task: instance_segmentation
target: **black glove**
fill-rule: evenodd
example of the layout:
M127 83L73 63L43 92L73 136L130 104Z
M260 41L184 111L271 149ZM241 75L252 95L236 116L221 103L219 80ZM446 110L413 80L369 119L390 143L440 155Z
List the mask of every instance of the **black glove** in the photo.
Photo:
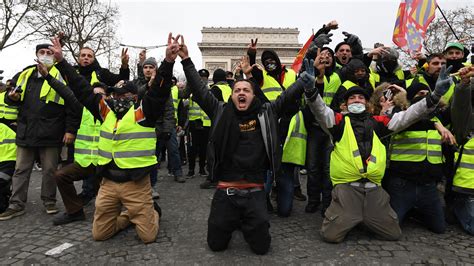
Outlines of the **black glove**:
M348 43L351 47L351 52L353 56L356 55L361 55L363 54L363 50L362 46L361 41L358 36L349 33L344 31L343 34L343 35L347 37L344 40L344 42Z
M316 47L321 48L325 45L329 44L333 40L329 38L333 36L333 34L331 33L327 34L321 34L316 37L312 42Z
M305 70L304 72L300 74L299 78L304 84L304 90L305 94L309 99L316 92L315 83L314 70L313 63L314 65L314 60L310 60L306 59L304 59Z
M450 87L453 82L452 79L449 74L453 66L449 66L447 69L445 65L443 65L440 71L440 73L436 82L435 88L433 92L431 93L431 97L434 102L438 102L443 95L448 91Z

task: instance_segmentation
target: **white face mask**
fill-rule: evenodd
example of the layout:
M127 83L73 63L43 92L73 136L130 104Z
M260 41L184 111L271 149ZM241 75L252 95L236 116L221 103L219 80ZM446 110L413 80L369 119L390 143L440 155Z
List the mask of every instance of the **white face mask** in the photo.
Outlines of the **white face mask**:
M359 114L365 111L366 107L365 108L365 104L359 103L353 103L348 106L348 110L350 113Z
M38 61L45 65L47 68L51 68L49 67L53 66L54 62L54 58L55 57L46 55L42 55L38 57Z

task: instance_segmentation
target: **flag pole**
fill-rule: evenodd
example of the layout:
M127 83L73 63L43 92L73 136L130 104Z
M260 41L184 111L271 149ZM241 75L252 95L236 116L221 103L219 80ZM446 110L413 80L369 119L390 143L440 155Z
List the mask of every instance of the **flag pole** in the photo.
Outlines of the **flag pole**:
M444 19L448 25L453 34L458 41L459 41L459 39L454 30L447 19L440 7L438 4L437 7L438 9L442 15Z

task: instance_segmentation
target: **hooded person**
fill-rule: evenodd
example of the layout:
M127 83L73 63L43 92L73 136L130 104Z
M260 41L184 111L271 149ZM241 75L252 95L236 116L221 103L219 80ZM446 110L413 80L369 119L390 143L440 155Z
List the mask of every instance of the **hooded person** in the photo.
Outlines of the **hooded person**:
M370 98L371 95L374 89L369 81L369 70L363 62L359 59L354 58L344 67L346 80L342 84L338 89L330 106L332 109L337 111L341 110L341 106L344 102L344 96L349 89L353 87L357 87L365 89Z

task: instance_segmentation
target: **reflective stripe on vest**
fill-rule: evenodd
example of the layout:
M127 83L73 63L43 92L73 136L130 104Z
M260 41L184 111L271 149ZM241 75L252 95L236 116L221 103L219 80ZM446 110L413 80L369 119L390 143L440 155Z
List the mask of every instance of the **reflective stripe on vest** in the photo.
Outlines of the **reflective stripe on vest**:
M18 106L14 106L6 104L5 102L6 92L2 92L1 94L0 92L0 118L2 118L8 120L17 120L18 112Z
M15 161L16 159L16 146L15 142L16 136L15 132L3 123L0 123L0 162L11 161Z
M262 71L263 77L263 84L261 88L262 91L267 99L271 102L275 101L278 97L283 91L285 89L292 85L296 80L296 73L295 71L291 69L287 69L287 71L285 74L284 79L281 85L280 84L277 80L271 76L264 70Z
M176 121L178 118L178 114L177 116L179 102L178 93L179 93L178 88L175 84L171 89L171 94L173 102L174 112L175 117Z
M205 112L201 109L201 116L202 122L204 127L210 127L211 125L211 121L210 119Z
M189 120L192 121L201 119L201 109L197 103L195 103L190 97L189 104Z
M295 116L293 116L290 122L288 131L286 139L283 148L282 162L288 163L292 163L298 165L305 165L306 157L306 151L307 133L303 119L303 115L300 110Z
M401 132L393 136L390 142L390 161L421 162L427 159L430 164L441 164L443 161L441 136L437 130L428 130L426 131L407 131Z
M344 183L348 183L356 181L363 178L367 178L372 182L380 185L385 171L386 163L386 153L385 146L380 141L375 132L373 132L371 155L367 161L367 171L364 170L364 167L352 126L349 117L345 115L345 123L343 135L340 141L335 144L335 147L331 154L330 165L330 172L331 180L334 185Z
M76 162L82 167L87 167L92 164L96 166L98 161L98 149L100 130L101 124L99 120L95 120L94 116L84 107L83 109L80 127L77 133L74 150L74 158Z
M47 103L52 102L62 105L64 105L64 99L59 96L53 88L49 84L45 79L41 88L40 95L40 99ZM33 72L37 67L31 67L31 68L24 70L20 75L17 82L18 86L23 90L21 94L21 100L23 101L27 86L27 82L29 78ZM66 83L57 68L54 66L49 70L49 74L54 78L58 80L64 84Z
M140 126L135 120L135 110L132 106L125 115L122 120L117 121L114 111L108 113L101 127L98 149L98 165L105 165L110 163L113 159L116 165L123 169L139 168L149 166L156 164L157 160L155 155L156 139L155 128Z
M227 103L232 93L232 90L230 86L226 83L227 84L218 84L214 86L217 86L220 90L222 94L223 100L223 101Z
M453 186L470 189L474 189L474 138L470 138L464 146L463 151L461 158L460 164L456 170L453 181ZM454 162L457 162L459 155L456 151Z
M373 88L374 88L379 85L380 81L380 75L371 68L370 71L369 77L369 81ZM398 80L404 80L405 78L405 76L403 70L399 68L394 73Z
M341 80L339 76L336 72L333 72L330 77L328 82L326 75L325 77L324 75L324 83L323 100L326 104L326 105L330 106L334 97L334 96L341 85Z

